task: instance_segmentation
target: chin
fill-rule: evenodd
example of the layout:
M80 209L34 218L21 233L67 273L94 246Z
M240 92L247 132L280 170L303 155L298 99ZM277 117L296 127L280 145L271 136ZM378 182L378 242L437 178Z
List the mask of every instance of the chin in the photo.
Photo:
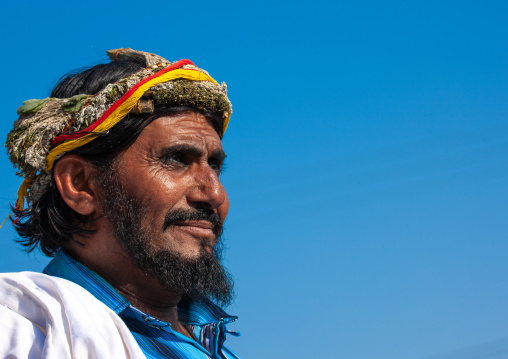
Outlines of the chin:
M174 255L180 258L180 259L193 261L201 258L206 257L211 255L214 249L208 246L206 247L201 247L193 249L171 251Z

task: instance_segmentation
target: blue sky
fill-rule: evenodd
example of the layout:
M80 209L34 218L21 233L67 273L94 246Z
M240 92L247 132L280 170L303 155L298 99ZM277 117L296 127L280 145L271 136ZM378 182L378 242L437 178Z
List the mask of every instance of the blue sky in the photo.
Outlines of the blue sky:
M508 283L508 220L508 5L502 1L398 1L339 1L177 2L89 1L84 3L19 1L0 5L2 13L4 87L0 90L4 114L0 129L4 139L17 117L15 110L25 99L47 97L52 86L65 72L106 60L105 50L126 47L157 53L172 61L187 57L227 84L235 112L223 142L229 157L223 179L232 202L226 230L226 264L236 278L238 298L228 310L241 318L232 329L242 331L242 337L229 340L229 345L246 358L383 358L396 359L505 358L508 354ZM0 271L41 270L48 261L42 254L24 254L14 242L15 234L9 224L0 229ZM0 160L2 181L0 215L7 216L20 182L5 154Z

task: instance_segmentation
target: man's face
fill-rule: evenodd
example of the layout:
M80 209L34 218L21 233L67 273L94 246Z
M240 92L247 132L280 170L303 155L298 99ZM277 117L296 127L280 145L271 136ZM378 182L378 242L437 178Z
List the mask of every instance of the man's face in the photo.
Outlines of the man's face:
M219 175L225 157L220 138L204 116L193 111L157 118L145 128L135 142L115 160L112 175L102 180L105 190L105 212L115 236L120 241L135 265L147 274L156 277L167 290L183 293L197 292L221 302L228 302L231 298L232 284L228 274L220 264L220 247L217 243L229 206L227 195L219 179Z

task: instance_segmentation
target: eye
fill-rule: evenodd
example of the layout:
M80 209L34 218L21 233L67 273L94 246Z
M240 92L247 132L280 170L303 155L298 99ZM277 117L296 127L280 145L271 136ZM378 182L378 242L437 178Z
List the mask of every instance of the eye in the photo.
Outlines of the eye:
M184 166L188 164L188 160L184 154L178 151L174 151L176 152L171 152L166 154L161 157L161 160L164 164L174 166Z
M224 172L226 167L224 163L220 160L218 160L210 159L208 162L210 167L219 175Z

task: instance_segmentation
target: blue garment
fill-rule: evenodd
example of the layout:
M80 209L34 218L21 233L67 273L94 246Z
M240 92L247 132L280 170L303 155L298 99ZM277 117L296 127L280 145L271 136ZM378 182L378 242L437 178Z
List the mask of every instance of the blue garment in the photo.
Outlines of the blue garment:
M220 308L209 302L193 301L178 304L178 319L190 327L197 341L191 339L171 329L171 324L151 316L134 307L107 282L103 278L60 250L44 270L45 274L63 278L82 286L122 318L147 358L194 358L199 359L211 358L234 359L240 357L223 346L227 333L234 335L239 334L226 329L226 324L235 321L237 317L228 315Z

